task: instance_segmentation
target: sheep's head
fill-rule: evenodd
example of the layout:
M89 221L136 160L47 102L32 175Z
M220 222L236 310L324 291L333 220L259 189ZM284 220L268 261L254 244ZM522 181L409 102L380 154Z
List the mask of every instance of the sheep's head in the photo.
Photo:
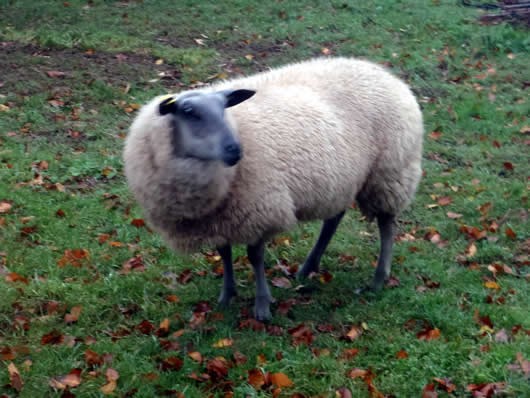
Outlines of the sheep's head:
M228 166L233 166L238 163L242 156L242 151L239 139L225 118L225 108L234 106L246 100L254 95L256 91L241 89L237 90L227 90L212 92L189 92L177 97L170 97L163 100L159 105L159 114L171 116L172 126L172 143L175 156L193 158L205 161L221 161Z

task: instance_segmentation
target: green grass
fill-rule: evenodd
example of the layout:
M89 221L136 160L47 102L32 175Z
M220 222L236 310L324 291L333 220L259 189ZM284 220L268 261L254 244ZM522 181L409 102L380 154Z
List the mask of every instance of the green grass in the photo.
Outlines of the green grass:
M272 389L258 391L247 382L249 369L285 373L294 383L279 396L334 397L336 389L346 386L355 398L371 396L363 380L347 377L353 368L372 369L377 390L396 397L416 397L435 378L450 378L457 388L452 395L438 389L440 396L472 396L465 388L470 384L506 382L506 396L530 396L528 378L507 366L516 362L517 353L530 358L528 279L529 230L528 225L528 96L530 40L527 29L507 24L486 26L476 23L480 10L458 6L456 1L238 1L210 2L184 1L0 1L0 105L0 202L9 202L11 209L0 215L0 392L8 397L62 396L49 385L50 379L80 368L81 384L69 390L78 397L100 397L107 367L119 371L115 396L153 397L183 392L186 397L223 396L223 386L237 397L272 397ZM371 278L377 253L377 230L355 211L348 213L322 262L334 278L329 282L310 281L302 290L294 279L292 289L271 288L278 302L296 301L285 316L273 305L273 325L281 328L278 336L241 327L254 294L251 268L243 264L237 267L240 297L229 310L219 313L214 305L222 282L203 253L185 257L173 255L148 228L131 226L132 219L143 217L125 186L121 156L123 138L135 114L135 107L155 95L318 55L325 49L335 55L354 55L384 63L411 84L423 107L427 132L424 156L425 175L413 206L401 216L400 234L411 233L412 239L396 242L393 273L400 285L373 296L358 296L353 292ZM271 245L266 253L271 278L282 275L274 263L301 264L317 236L319 224L305 224L288 233L290 245ZM461 258L470 243L460 226L486 227L495 220L501 227L475 243L476 255L469 259ZM310 346L294 344L289 330L304 322L315 336ZM89 255L78 266L57 266L66 250L84 248ZM193 330L189 320L201 300L213 307L205 323ZM217 378L208 363L219 355L232 362L227 375ZM141 255L146 271L121 274L122 264L135 255ZM106 363L91 368L85 360L86 349L113 355ZM184 361L180 370L161 371L161 360L175 355ZM416 335L424 325L440 329L440 339L420 340ZM14 363L24 384L20 392L11 386L8 364ZM364 333L352 342L341 338L353 325L365 325ZM65 338L62 344L42 344L41 338L55 329ZM83 307L77 322L68 325L63 318L75 306ZM494 276L488 267L504 263L513 273ZM166 317L170 322L168 337L158 337L155 331ZM434 229L445 243L439 247L424 237ZM439 287L419 292L423 277L439 283ZM192 269L192 280L184 285L176 280L185 269ZM144 335L136 326L147 319L156 329ZM353 359L340 359L344 349L357 348L359 352ZM221 348L211 346L222 338L232 338L233 346ZM191 373L212 375L212 382L191 380ZM446 195L453 200L448 206L429 207ZM236 350L248 357L242 365L232 361ZM204 362L196 363L186 353L200 351ZM508 343L494 338L504 328L508 335ZM486 315L492 321L491 331L478 320ZM498 282L498 292L483 285L486 280ZM11 272L26 278L28 282L13 282ZM492 207L483 215L478 208L489 202ZM447 218L448 211L462 214L460 219ZM48 77L50 71L65 72L63 77ZM408 358L396 359L399 350L406 350ZM266 356L266 363L257 363L260 353ZM355 256L355 260L341 261L343 255ZM322 325L333 325L330 332L322 331ZM99 243L102 234L108 234L107 242ZM166 300L176 294L178 303ZM169 351L166 340L175 342ZM510 238L507 227L517 234Z

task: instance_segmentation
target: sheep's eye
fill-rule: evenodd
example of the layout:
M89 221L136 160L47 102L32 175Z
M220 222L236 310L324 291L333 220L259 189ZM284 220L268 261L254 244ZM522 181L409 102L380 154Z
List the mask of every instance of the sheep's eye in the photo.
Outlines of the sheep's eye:
M186 117L195 118L197 119L201 117L199 115L192 106L188 105L187 105L183 107L182 107L181 111Z

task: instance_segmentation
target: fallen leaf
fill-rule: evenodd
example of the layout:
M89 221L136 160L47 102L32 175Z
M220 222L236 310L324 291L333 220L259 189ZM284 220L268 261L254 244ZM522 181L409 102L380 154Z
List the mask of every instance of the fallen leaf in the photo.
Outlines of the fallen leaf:
M444 390L448 393L450 394L455 391L457 387L456 386L450 379L446 378L434 378L434 382L435 380L437 382L439 387Z
M417 338L421 340L425 340L429 341L430 340L439 339L441 334L439 329L437 328L432 328L428 327L417 333Z
M395 356L396 356L397 359L404 359L408 358L409 355L408 354L405 350L401 350L397 352Z
M345 338L349 340L350 341L352 341L356 339L362 335L363 331L363 330L361 327L357 326L352 326L349 331L345 334Z
M69 314L65 314L64 319L64 321L68 324L77 322L82 310L82 306L76 306L72 307Z
M202 361L202 356L200 352L195 351L193 352L189 352L188 355L190 358L197 362L201 363Z
M142 219L134 219L131 221L131 225L136 226L134 227L140 228L145 226L145 221Z
M446 214L448 218L453 219L457 219L462 217L463 215L459 213L451 212L447 212Z
M288 376L283 373L272 373L270 376L270 380L273 385L280 388L289 387L293 386L294 383L290 380Z
M81 378L80 376L82 370L78 368L74 368L66 375L58 376L53 378L49 381L49 385L53 388L63 390L67 388L74 388L79 386L81 382Z
M495 341L499 343L508 343L509 341L509 337L505 329L502 329L496 333L495 336Z
M248 371L248 383L254 387L254 389L259 390L266 384L266 380L265 375L260 369L252 369Z
M166 358L164 358L160 363L160 367L161 371L178 371L182 368L183 364L183 360L178 357L174 356Z
M428 384L423 388L421 398L437 398L438 396L437 392L435 391L435 387L434 383L429 383L431 384Z
M335 391L335 397L338 398L352 398L352 394L350 390L349 389L345 387L341 387ZM294 398L294 396L290 397L293 398ZM303 398L303 396L300 397Z
M112 394L116 388L117 386L117 385L116 381L111 381L109 382L101 387L100 386L100 390L103 394L108 395Z
M367 370L360 369L358 368L353 368L348 374L349 377L353 379L358 378L363 378L368 374Z
M477 248L474 242L471 243L471 245L470 243L466 249L465 254L468 258L474 257L477 252Z
M84 352L85 360L85 361L89 367L92 367L99 366L103 365L103 357L93 350L88 349Z
M10 362L8 366L8 370L11 387L17 391L21 391L23 387L24 384L19 372L17 368L13 362Z
M451 202L452 204L452 198L448 196L443 196L445 197L440 197L437 201L437 203L441 206L445 206L450 204Z
M47 73L48 77L55 78L61 78L66 76L66 73L64 72L53 70L51 71L46 71L46 75Z
M497 282L493 281L486 281L484 284L485 287L489 289L493 289L498 290L500 289L500 285Z
M288 330L288 333L292 335L293 343L294 346L301 344L311 345L314 339L313 331L307 326L302 323L302 324Z
M510 162L504 162L503 165L505 169L509 171L513 171L514 169L514 165Z
M206 370L211 377L216 380L220 380L225 379L228 375L228 363L226 359L221 357L217 357L209 361L206 366Z
M277 278L273 278L271 282L272 284L273 285L280 288L291 288L292 286L292 282L291 284L290 280L285 277L275 277Z
M432 131L429 135L430 138L434 140L438 140L442 135L442 132L436 131Z
M515 240L517 237L516 233L509 227L508 226L505 230L505 233L508 238L512 240Z
M41 339L41 344L44 345L54 345L61 344L64 340L64 335L59 332L60 331L53 329L55 330L53 330L47 334L43 335Z
M26 284L30 283L29 282L27 278L21 275L14 272L10 272L6 275L5 276L5 280L8 282L20 282Z
M472 392L474 397L485 397L489 398L505 390L506 384L505 382L496 382L498 383L493 383L471 384L467 385L466 390Z
M211 346L213 346L215 348L222 348L229 347L233 345L233 340L228 338L224 338L219 340Z
M84 249L73 249L69 250L65 250L63 256L57 262L59 267L63 267L69 265L76 267L81 267L85 261L89 258L89 254L88 250Z
M0 204L0 214L8 213L11 210L12 206L9 202L3 201L1 201Z

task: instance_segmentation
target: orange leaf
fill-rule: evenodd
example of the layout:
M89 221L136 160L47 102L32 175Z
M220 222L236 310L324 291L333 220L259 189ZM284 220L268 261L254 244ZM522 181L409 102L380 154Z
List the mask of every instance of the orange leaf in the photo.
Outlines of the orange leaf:
M497 282L493 281L486 281L484 284L485 287L489 289L493 289L498 290L500 289L500 285Z
M257 390L261 389L262 386L266 384L266 379L264 374L261 370L257 369L252 369L248 371L248 383L254 387Z
M8 282L21 282L25 284L28 284L28 279L25 277L14 272L10 272L5 276L5 280Z
M103 394L108 395L112 394L116 388L117 386L117 385L116 381L111 381L101 387L100 390Z
M409 355L408 354L405 350L401 350L396 353L396 358L399 359L404 359L408 358Z
M270 376L270 380L273 385L281 388L286 387L290 387L294 385L294 383L290 380L288 376L283 373L272 373Z
M439 329L438 328L430 329L432 328L428 328L421 331L417 334L417 338L421 340L431 340L440 338L441 333Z
M201 361L202 363L202 356L200 352L195 351L193 352L189 352L188 355L191 358L195 361L200 363Z
M434 140L438 140L442 135L442 132L436 131L432 131L429 135L430 138Z
M506 236L510 239L515 240L517 237L516 233L509 227L508 226L505 230L505 232Z

